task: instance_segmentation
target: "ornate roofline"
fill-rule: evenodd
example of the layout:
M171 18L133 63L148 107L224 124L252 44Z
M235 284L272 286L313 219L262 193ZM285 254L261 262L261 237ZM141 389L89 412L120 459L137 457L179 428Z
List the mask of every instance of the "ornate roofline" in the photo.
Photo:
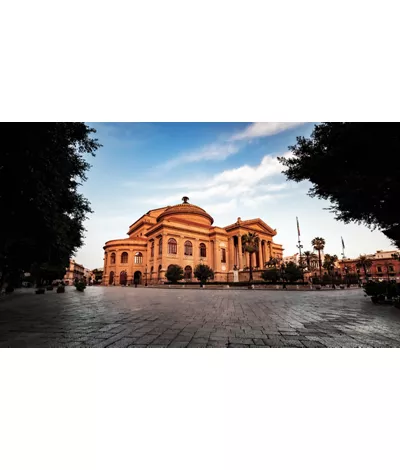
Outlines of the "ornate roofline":
M261 219L259 218L246 220L242 221L239 217L236 223L229 225L223 228L228 232L236 228L245 227L251 224L258 223L271 235L273 236L277 235L277 231L273 229Z

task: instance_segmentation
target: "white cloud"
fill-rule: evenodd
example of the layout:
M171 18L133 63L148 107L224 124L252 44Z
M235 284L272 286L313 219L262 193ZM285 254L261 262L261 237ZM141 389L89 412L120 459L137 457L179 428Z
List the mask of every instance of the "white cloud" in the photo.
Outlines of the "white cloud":
M235 134L230 137L230 141L234 141L249 140L255 138L265 137L277 134L286 130L299 126L304 123L296 122L261 122L257 123L254 123L250 125L242 131Z
M218 161L224 160L230 156L238 152L239 148L238 146L230 143L226 143L222 144L213 144L205 146L199 149L182 155L176 158L169 160L164 164L162 166L163 168L170 169L175 167L183 163L186 163L202 161Z
M200 148L171 159L164 163L161 168L166 170L174 168L185 163L205 161L222 161L235 154L240 150L241 146L252 139L265 137L274 135L303 124L298 122L262 122L260 123L252 123L243 130L232 135L226 137L220 141Z
M176 183L172 180L168 181L170 190L163 189L164 197L153 196L145 201L140 201L141 205L149 205L149 207L178 204L184 195L190 198L190 203L201 206L212 215L218 216L217 224L229 224L237 219L241 207L246 208L246 212L253 214L253 211L258 211L266 204L273 204L281 195L283 190L287 189L287 184L281 174L283 167L278 161L276 156L265 155L257 165L245 165L220 172L203 180L189 181L180 181ZM157 194L156 187L153 192ZM285 156L290 155L286 152Z

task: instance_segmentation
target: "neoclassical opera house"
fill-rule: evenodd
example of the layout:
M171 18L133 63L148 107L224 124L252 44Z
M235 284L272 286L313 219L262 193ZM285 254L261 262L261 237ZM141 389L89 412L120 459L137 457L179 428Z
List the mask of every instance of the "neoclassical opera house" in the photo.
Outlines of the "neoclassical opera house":
M169 265L178 263L184 270L186 281L192 280L194 267L201 262L212 267L215 273L214 281L232 281L245 278L249 264L249 254L243 251L241 236L250 232L256 232L260 239L260 250L253 258L253 266L261 268L271 257L282 258L283 250L282 246L273 242L273 237L278 233L260 219L244 220L238 218L236 222L223 228L213 226L213 218L203 209L188 202L188 198L184 197L181 204L150 210L129 227L128 238L107 241L105 247L103 282L107 285L131 284L135 281L148 284L161 283L166 280L165 274Z

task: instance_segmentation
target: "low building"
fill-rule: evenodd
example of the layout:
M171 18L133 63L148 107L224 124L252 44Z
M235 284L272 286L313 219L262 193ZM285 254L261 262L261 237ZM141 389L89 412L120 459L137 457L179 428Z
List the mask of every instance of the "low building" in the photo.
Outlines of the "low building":
M80 280L84 279L85 275L85 269L83 265L79 264L74 260L70 260L69 266L66 270L66 273L63 279L64 283L67 285L72 285L76 279Z
M84 277L86 280L87 284L89 284L93 279L93 274L92 270L88 269L89 268L84 268Z
M287 263L291 262L297 265L299 265L299 253L295 253L294 255L290 256L286 256L282 258L283 263Z
M376 280L392 280L398 282L400 281L400 261L394 257L400 256L400 252L397 250L386 251L380 250L373 254L366 255L367 259L371 262L371 266L365 269L360 264L360 257L354 259L346 258L339 261L339 264L342 274L349 273L357 273L362 281L367 279Z

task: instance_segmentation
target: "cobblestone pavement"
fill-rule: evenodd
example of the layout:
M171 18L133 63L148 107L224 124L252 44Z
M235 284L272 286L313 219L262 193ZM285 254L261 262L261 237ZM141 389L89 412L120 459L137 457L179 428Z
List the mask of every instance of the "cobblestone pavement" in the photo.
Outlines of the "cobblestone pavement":
M313 348L332 347L400 347L400 310L390 306L377 306L364 296L362 290L312 291L308 292L255 290L158 289L152 288L88 287L84 293L77 292L73 287L67 287L65 294L58 294L54 291L35 296L33 289L23 289L0 299L0 347L235 347L309 347Z

